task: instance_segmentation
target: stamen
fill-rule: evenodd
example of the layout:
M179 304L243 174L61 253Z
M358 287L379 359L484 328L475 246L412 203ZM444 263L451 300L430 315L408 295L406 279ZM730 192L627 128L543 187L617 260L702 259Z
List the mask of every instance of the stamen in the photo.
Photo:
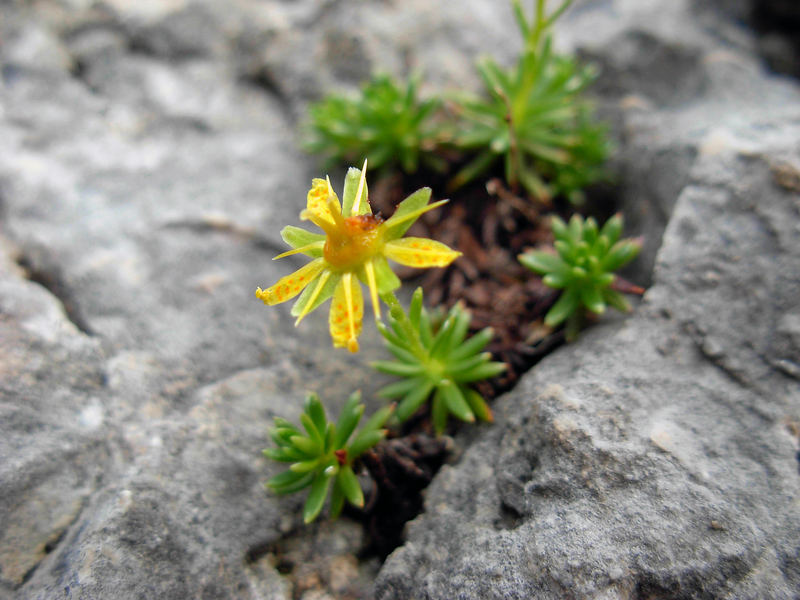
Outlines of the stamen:
M380 307L378 299L378 293L376 279L373 262L372 259L365 264L365 268L368 286L373 306L374 314L376 322L380 320Z
M325 270L320 276L317 284L312 294L301 313L295 321L295 326L298 326L302 319L311 312L314 303L325 285L331 274L330 270Z
M396 218L394 216L390 218L385 222L387 227L392 227L410 220L416 219L423 214L440 206L450 201L448 199L444 199L425 206Z
M348 349L352 352L357 352L358 350L355 327L355 320L352 293L352 273L348 272L343 275L343 281L348 318L348 322L350 333L350 337L348 341Z
M307 245L290 250L276 256L271 260L276 260L292 255L309 251L317 248L322 249L324 246L324 240L320 240Z
M361 172L361 173L354 203L354 207L353 214L357 215L361 213L361 199L364 187L367 168L367 159L365 159Z

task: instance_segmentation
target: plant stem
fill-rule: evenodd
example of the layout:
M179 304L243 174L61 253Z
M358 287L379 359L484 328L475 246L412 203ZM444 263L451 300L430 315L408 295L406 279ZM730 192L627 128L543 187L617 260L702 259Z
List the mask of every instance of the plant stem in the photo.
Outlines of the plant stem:
M413 352L421 359L426 359L427 353L422 343L418 332L411 322L405 310L400 303L393 291L381 294L381 298L389 308L391 316L396 320L401 330L412 346Z
M546 26L548 26L555 22L568 7L572 4L573 0L565 0L560 7L553 12L548 18L547 21Z
M546 0L537 0L536 3L535 14L533 27L531 35L528 41L530 48L535 51L538 47L539 38L546 25L545 8Z

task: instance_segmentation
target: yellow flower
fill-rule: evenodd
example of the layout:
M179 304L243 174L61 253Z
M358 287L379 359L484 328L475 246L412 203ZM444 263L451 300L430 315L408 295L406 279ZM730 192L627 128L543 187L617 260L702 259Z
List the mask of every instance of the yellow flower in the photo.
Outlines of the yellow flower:
M308 314L329 298L333 297L329 319L329 325L334 347L347 347L352 353L358 350L357 336L361 333L363 314L363 298L359 282L366 284L369 290L376 320L380 318L379 295L393 291L400 286L400 281L388 265L387 258L403 265L415 267L447 266L461 254L440 243L424 238L402 237L417 218L428 211L443 204L444 200L428 205L431 193L430 188L422 188L399 204L393 216L385 221L372 213L368 200L365 161L363 170L350 167L345 180L342 205L332 189L328 179L314 179L307 196L307 208L300 213L301 220L309 220L322 230L324 234L316 234L297 227L287 226L281 232L282 239L294 249L279 255L275 259L299 253L313 257L312 261L265 290L257 288L256 296L269 306L283 302L301 294L290 312L297 318L296 325Z

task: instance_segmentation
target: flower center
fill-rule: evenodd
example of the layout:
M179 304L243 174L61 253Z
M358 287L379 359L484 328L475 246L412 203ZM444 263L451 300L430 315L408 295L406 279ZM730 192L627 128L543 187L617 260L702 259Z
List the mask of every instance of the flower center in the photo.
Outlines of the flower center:
M359 215L345 218L343 226L334 233L328 234L324 248L324 258L332 266L339 269L348 269L362 264L369 258L378 252L382 237L379 226L382 222L382 218L372 215Z

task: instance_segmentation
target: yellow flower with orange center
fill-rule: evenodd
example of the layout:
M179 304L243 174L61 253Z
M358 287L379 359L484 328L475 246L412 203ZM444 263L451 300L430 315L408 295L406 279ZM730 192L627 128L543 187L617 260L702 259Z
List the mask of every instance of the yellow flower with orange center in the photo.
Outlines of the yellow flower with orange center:
M308 314L332 296L329 324L334 346L347 348L356 353L363 320L363 298L359 281L368 286L376 320L380 318L379 295L391 292L400 286L400 281L390 268L387 258L406 266L424 268L448 265L461 254L440 243L424 238L402 237L417 218L426 212L443 204L446 199L429 205L431 188L421 188L399 204L393 216L386 220L372 214L368 201L365 161L363 170L350 168L345 179L342 205L327 179L314 179L307 196L307 205L300 215L301 220L309 220L323 230L324 234L316 234L297 227L287 226L281 232L282 239L294 249L279 255L275 259L300 253L313 257L312 261L265 290L257 288L256 296L268 305L278 304L300 295L290 313L297 318L296 325Z

